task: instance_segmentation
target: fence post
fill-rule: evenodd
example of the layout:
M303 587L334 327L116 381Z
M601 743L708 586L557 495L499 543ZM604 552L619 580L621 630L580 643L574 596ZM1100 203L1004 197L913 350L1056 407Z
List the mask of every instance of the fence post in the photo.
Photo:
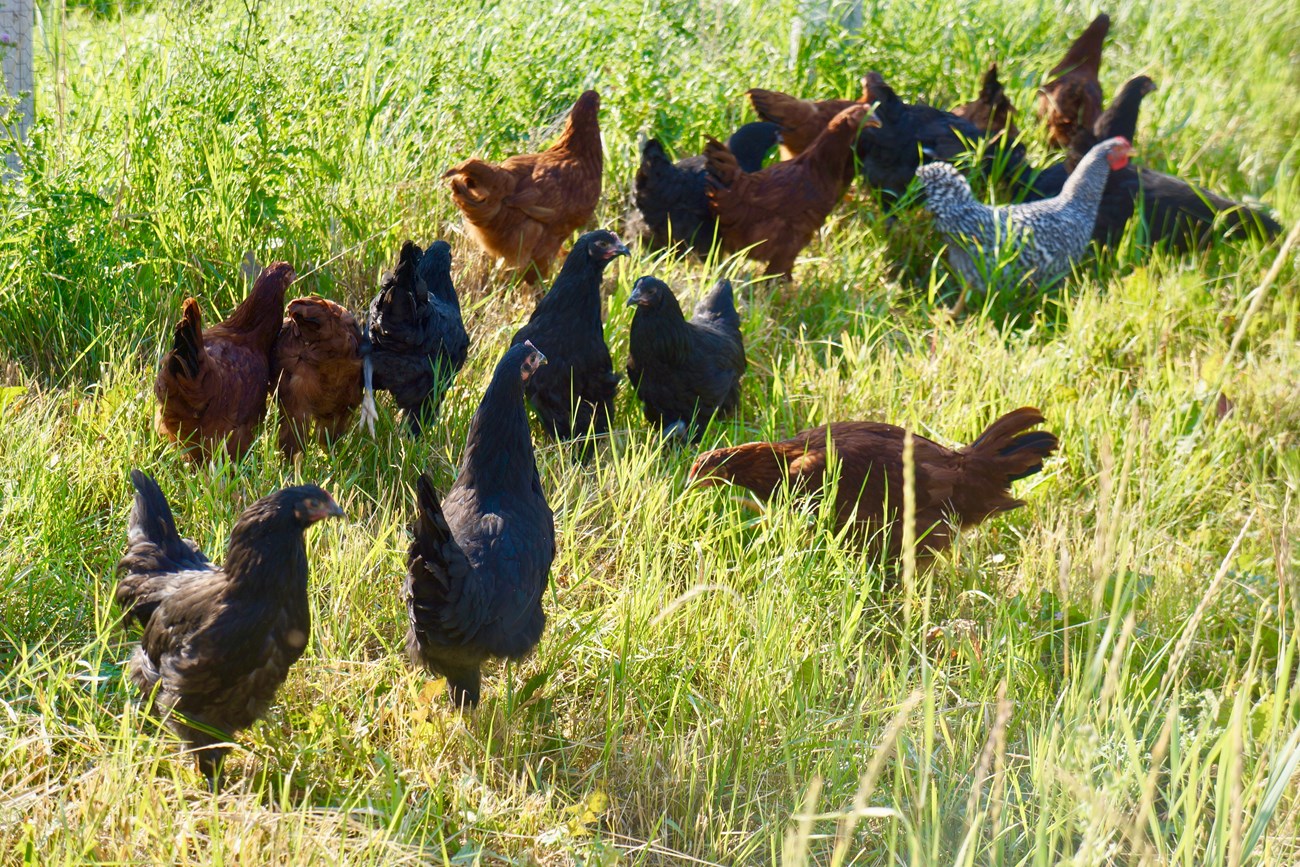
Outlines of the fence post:
M34 0L0 0L0 52L4 80L10 99L15 101L13 105L0 111L0 137L24 142L33 119L32 31L34 16ZM18 152L5 148L5 160L9 174L18 173L21 169Z

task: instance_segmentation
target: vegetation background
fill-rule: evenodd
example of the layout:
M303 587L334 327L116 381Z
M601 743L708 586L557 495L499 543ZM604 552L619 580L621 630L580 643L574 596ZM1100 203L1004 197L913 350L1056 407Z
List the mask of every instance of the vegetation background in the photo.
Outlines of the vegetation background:
M959 325L932 314L943 294L936 239L917 212L891 221L857 191L805 253L789 291L756 281L748 263L678 261L639 252L610 273L606 333L617 360L625 357L631 281L654 272L692 299L722 272L739 280L751 366L741 418L711 427L705 445L779 436L836 418L888 419L947 443L967 442L1002 410L1039 405L1064 446L1042 474L1018 485L1029 505L965 537L936 569L887 589L881 569L843 545L822 516L786 503L756 515L723 491L682 492L692 452L660 444L625 389L610 446L585 466L552 445L538 449L543 484L556 510L559 550L546 603L551 623L537 655L488 679L483 707L464 718L400 658L405 616L399 593L415 474L426 465L449 484L485 378L532 299L497 276L463 235L439 174L468 154L497 158L544 144L581 89L600 88L607 182L598 222L615 227L628 206L640 132L658 135L684 156L751 117L742 94L751 85L821 96L856 94L862 73L878 68L905 97L945 105L972 98L988 61L999 61L1037 162L1050 158L1028 120L1035 86L1099 7L1056 0L867 2L860 31L796 26L793 0L617 0L613 2L294 0L51 0L38 6L37 120L21 181L0 186L0 846L4 863L911 864L1293 864L1300 860L1300 690L1296 689L1300 451L1300 299L1294 255L1256 292L1278 249L1222 246L1183 260L1124 248L1047 298L997 299ZM296 288L362 307L404 238L452 240L473 348L438 424L417 442L401 435L386 404L380 429L286 467L267 435L243 463L190 468L152 432L152 376L186 294L214 317L246 292L241 262L289 259L304 277ZM210 795L175 742L152 731L120 678L129 645L110 600L136 465L159 477L185 533L218 559L233 519L256 496L299 479L321 482L345 505L347 521L311 532L313 636L268 719L240 738L224 793ZM1300 217L1300 6L1286 0L1116 1L1102 75L1108 95L1132 74L1149 73L1161 88L1144 103L1138 160L1270 206L1288 226Z

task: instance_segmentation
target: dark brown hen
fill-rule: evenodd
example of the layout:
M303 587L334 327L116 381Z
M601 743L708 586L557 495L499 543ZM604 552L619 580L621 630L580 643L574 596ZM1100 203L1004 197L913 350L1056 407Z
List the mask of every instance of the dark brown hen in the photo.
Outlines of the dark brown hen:
M980 93L977 99L952 109L952 114L969 121L989 136L997 135L1005 132L1005 137L1014 140L1019 134L1012 119L1015 109L1007 95L998 77L997 63L993 63L986 72L982 80Z
M782 92L755 88L745 92L759 117L778 126L780 130L781 152L783 159L793 159L809 147L825 129L834 118L845 109L865 101L842 99L818 100L802 99Z
M798 494L820 497L830 469L838 468L835 508L837 529L852 524L854 539L892 561L901 555L904 530L898 520L903 504L905 430L889 424L866 422L842 422L805 431L786 441L751 443L704 453L695 460L688 479L695 485L737 484L768 500L785 486ZM995 514L1024 505L1010 494L1010 482L1040 472L1043 460L1057 449L1057 438L1047 431L1024 432L1045 421L1037 408L1020 408L999 418L972 444L956 451L914 434L915 530L919 548L925 553L940 552L950 544L950 521L960 527L975 526Z
M474 706L480 700L481 664L491 657L519 659L536 647L546 622L542 601L555 551L553 516L541 488L523 398L523 386L547 360L530 342L513 345L501 359L470 426L460 472L441 503L428 473L418 479L417 515L413 526L405 590L409 621L406 643L411 662L446 678L450 694L456 706Z
M852 173L846 176L845 167L851 163L853 143L861 128L880 125L867 105L852 104L833 119L810 146L793 159L783 161L753 173L745 173L725 146L711 138L704 151L708 161L709 202L718 222L718 236L724 251L745 253L748 258L767 263L766 275L790 278L796 256L808 244L843 196Z
M1102 111L1103 97L1099 76L1103 47L1111 23L1107 14L1099 14L1071 46L1062 60L1048 73L1055 78L1040 88L1037 107L1039 115L1047 126L1051 143L1060 148L1069 147L1077 129L1091 129Z
M316 296L291 300L273 352L272 376L281 413L278 444L289 459L302 451L309 428L315 422L318 439L323 446L344 434L356 408L363 404L363 344L361 330L352 314L336 302Z
M185 300L182 319L176 328L173 349L165 357L153 388L159 404L154 425L161 436L185 445L187 457L211 457L222 447L233 460L243 456L251 446L264 413L271 386L271 351L281 326L286 288L296 278L292 266L280 261L267 267L256 280L251 293L225 321L203 330L198 303L192 298Z
M119 562L115 601L144 633L128 665L128 676L158 715L195 751L199 768L214 788L231 734L251 726L268 708L289 669L306 648L310 627L307 591L308 566L303 535L309 525L344 512L325 491L314 485L287 488L259 499L240 516L231 533L223 567L216 567L193 543L179 537L168 502L153 479L137 469L130 474L136 493L129 521L127 550Z

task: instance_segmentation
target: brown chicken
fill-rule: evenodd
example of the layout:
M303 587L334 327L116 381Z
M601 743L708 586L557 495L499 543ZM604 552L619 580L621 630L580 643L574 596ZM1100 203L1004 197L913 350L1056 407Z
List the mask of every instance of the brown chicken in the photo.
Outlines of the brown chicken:
M277 261L262 271L248 296L225 321L203 330L198 302L189 297L183 305L183 317L176 327L173 349L165 356L153 390L159 402L155 420L156 429L164 438L184 444L188 456L210 458L222 446L233 460L241 457L249 450L265 412L270 386L271 350L281 326L286 288L296 277L291 265Z
M1048 74L1056 77L1041 88L1038 97L1038 113L1047 126L1051 143L1057 147L1069 148L1077 128L1091 129L1102 111L1103 94L1099 80L1099 73L1104 42L1110 26L1110 18L1105 14L1099 14L1071 46L1062 60Z
M272 376L281 410L278 444L289 459L302 451L308 430L314 419L318 439L323 446L344 434L355 409L363 403L362 371L363 359L361 331L353 315L339 304L315 295L290 301L273 353Z
M574 105L560 139L549 149L540 153L516 155L498 165L475 159L467 160L443 174L449 179L453 201L463 214L469 232L489 254L502 259L532 284L547 276L564 240L591 220L601 193L603 157L598 117L600 98L595 91L585 91Z
M970 121L990 136L1005 132L1007 137L1013 140L1019 135L1012 119L1015 109L1007 96L999 79L997 66L994 62L986 72L982 80L981 90L977 99L952 109L952 114Z
M860 103L862 100L835 99L818 101L801 99L782 92L755 88L748 90L746 94L759 117L780 127L780 150L782 159L789 160L806 150L826 128L833 118L845 109Z
M853 143L861 126L880 126L877 118L865 104L853 104L839 113L809 147L792 160L782 161L755 173L745 173L725 146L711 138L704 151L708 162L710 207L718 219L718 234L723 248L729 252L745 251L748 258L768 263L766 275L790 277L796 256L808 244L842 196L851 177L846 177L845 166L851 164Z
M751 443L704 453L694 461L687 484L702 485L737 484L768 500L785 484L798 494L818 497L827 479L828 462L837 457L839 466L835 505L837 529L853 523L855 541L893 561L901 555L904 530L897 519L903 505L904 429L887 424L867 422L842 422L801 432L791 439L774 443ZM1043 459L1056 451L1058 439L1047 431L1023 432L1045 421L1037 408L1020 408L999 418L971 445L956 451L913 434L916 532L920 553L927 556L944 550L950 542L951 522L962 528L976 525L993 515L1024 505L1010 494L1010 482L1040 472Z

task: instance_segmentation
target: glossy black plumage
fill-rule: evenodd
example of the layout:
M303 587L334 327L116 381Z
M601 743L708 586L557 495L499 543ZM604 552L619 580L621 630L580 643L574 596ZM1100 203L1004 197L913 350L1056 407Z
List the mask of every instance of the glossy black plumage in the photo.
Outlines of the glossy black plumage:
M922 162L937 161L951 162L971 148L968 144L986 136L985 132L970 121L923 103L909 104L903 101L878 73L872 71L864 78L867 102L878 103L875 112L880 121L879 128L863 128L855 148L860 175L879 193L882 204L887 207L904 194ZM1008 155L1007 168L1012 174L1023 161L1024 147L1016 144ZM986 162L993 160L996 148L986 151Z
M627 303L637 308L631 323L627 375L644 407L647 420L667 430L681 424L692 441L698 441L708 420L716 413L733 413L740 401L740 379L746 369L743 340L730 282L723 278L696 306L693 317L688 323L673 292L664 282L652 277L639 278Z
M254 722L267 710L289 669L304 651L311 628L307 592L308 567L303 532L313 522L343 513L326 492L312 484L284 489L258 500L241 515L233 528L223 567L216 567L193 543L179 537L168 502L152 478L135 469L130 476L136 492L129 523L127 549L118 565L117 603L143 631L141 643L128 663L128 677L183 740L195 748L200 770L213 784L228 748L215 746Z
M452 282L450 246L444 241L435 241L425 252L409 240L402 247L397 268L385 277L380 290L371 303L369 329L374 388L392 393L412 433L419 434L423 422L434 419L443 397L466 360L469 342L462 320L457 293Z
M1245 234L1271 238L1279 234L1283 227L1266 213L1219 195L1174 176L1143 167L1132 165L1111 173L1101 198L1092 239L1103 248L1118 244L1141 202L1143 225L1138 239L1149 246L1167 242L1176 252L1207 247L1216 236L1239 237ZM1096 121L1093 131L1079 130L1074 137L1066 160L1039 172L1027 186L1024 201L1032 201L1057 195L1083 155L1099 139L1136 133L1140 101L1156 87L1147 76L1138 76L1125 83L1108 108Z
M527 324L514 334L512 345L529 340L546 352L548 363L525 383L525 393L549 436L561 440L608 432L618 382L603 334L600 286L605 267L615 257L629 252L613 233L599 229L581 236L571 249L552 287L539 301Z
M450 694L457 706L476 705L480 697L480 665L491 656L518 660L537 645L546 623L541 603L555 551L553 516L540 485L523 398L523 385L547 359L530 343L513 345L501 359L470 426L460 472L441 503L427 474L418 479L417 504L405 589L409 620L406 645L412 662L446 678Z
M707 159L701 154L673 162L657 139L650 139L643 145L641 162L635 180L634 194L637 207L648 232L652 249L663 249L679 242L687 244L702 256L707 256L715 241L716 221L708 206ZM767 122L753 122L740 127L727 141L727 146L745 173L762 169L765 156L777 146L780 126Z

